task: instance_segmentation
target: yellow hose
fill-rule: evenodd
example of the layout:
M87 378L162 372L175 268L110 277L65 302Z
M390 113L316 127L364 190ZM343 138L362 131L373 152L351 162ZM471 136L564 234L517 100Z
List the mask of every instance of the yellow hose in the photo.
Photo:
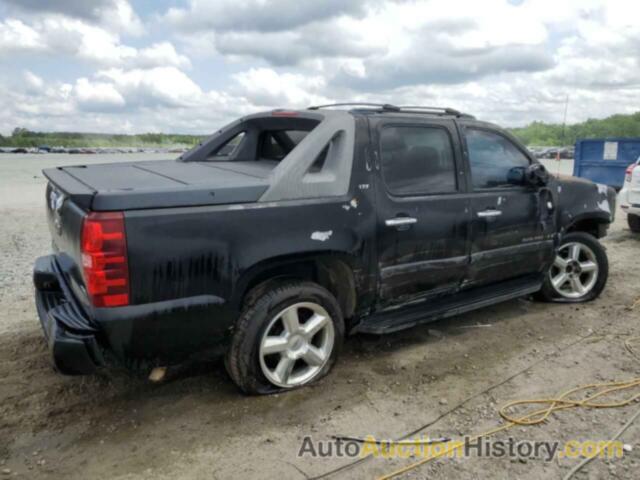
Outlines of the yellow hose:
M553 412L573 408L615 408L627 406L640 397L640 390L622 401L594 402L595 399L611 394L636 388L640 389L640 377L628 380L600 383L596 383L577 387L566 391L555 398L532 399L511 401L498 410L500 415L507 423L469 438L471 442L483 437L490 436L518 425L535 425L544 422ZM387 480L417 468L422 465L447 455L458 447L454 441L450 447L431 456L422 459L412 464L382 476L377 480ZM525 405L541 405L549 405L544 408L534 410L522 416L516 417L507 412L514 407ZM640 337L634 337L625 341L625 346L634 357L639 358L630 345ZM581 399L569 398L574 394L595 389L595 392Z

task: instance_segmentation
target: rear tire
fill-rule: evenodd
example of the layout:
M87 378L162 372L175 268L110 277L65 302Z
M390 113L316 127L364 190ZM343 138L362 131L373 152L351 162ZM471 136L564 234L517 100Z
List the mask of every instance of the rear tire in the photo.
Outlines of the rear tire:
M554 263L547 273L538 297L546 301L552 301L573 302L577 303L590 301L598 297L605 287L608 276L608 260L605 249L596 238L589 234L582 232L573 232L564 236L558 250Z
M632 232L636 233L640 233L640 216L632 214L628 214L627 217L629 227Z
M342 345L344 336L344 323L341 310L334 296L321 286L311 282L298 281L272 285L268 290L257 289L247 295L247 303L238 321L225 362L228 373L239 388L247 394L269 394L301 387L316 381L326 375L334 365Z

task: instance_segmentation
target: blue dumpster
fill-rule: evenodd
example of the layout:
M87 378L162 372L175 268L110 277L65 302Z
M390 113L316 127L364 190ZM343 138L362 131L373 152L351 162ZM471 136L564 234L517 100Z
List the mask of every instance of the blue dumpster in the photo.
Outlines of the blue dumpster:
M608 138L604 139L590 139L578 140L575 145L574 176L586 178L599 183L608 185L618 189L622 188L625 176L625 169L640 157L640 138Z

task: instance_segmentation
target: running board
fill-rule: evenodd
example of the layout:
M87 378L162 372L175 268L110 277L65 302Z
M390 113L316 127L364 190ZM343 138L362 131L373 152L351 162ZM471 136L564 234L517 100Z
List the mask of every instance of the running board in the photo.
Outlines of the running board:
M542 285L541 277L537 276L533 278L519 279L477 288L432 301L427 301L377 313L366 318L353 329L351 333L360 333L383 334L390 333L426 323L450 317L527 295L539 291Z

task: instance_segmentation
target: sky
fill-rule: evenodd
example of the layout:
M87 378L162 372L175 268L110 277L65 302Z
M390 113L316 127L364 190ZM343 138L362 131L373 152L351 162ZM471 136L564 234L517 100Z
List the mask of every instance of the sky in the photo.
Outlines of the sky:
M406 105L448 106L506 126L522 126L533 121L562 122L567 98L569 123L640 110L640 2L627 0L77 0L0 0L0 134L8 134L17 126L41 131L210 133L242 115L275 108L300 108L339 101L365 101Z

